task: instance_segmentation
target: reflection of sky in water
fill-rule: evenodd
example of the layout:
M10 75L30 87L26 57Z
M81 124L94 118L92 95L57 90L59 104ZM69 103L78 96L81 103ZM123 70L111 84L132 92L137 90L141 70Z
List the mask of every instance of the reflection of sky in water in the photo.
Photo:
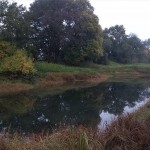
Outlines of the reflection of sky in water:
M101 127L105 127L106 124L110 124L112 120L117 118L118 117L113 114L111 114L107 112L102 111L102 113L100 115L101 121L99 125L97 126Z
M131 113L135 111L143 106L149 101L150 101L150 89L149 86L146 90L142 91L139 97L139 98L135 103L134 107L130 107L127 103L127 106L125 106L122 114L126 114ZM102 128L105 127L106 123L108 126L113 120L117 119L118 115L110 114L112 113L102 111L100 115L101 121L99 125L97 126L101 128L102 126Z
M48 122L49 121L48 117L47 119L43 113L41 116L37 118L38 121L43 122Z

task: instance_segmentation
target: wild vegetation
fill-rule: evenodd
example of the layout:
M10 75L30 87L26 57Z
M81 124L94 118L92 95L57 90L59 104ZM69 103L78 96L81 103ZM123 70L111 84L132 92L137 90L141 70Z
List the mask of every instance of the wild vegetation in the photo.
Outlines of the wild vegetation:
M94 13L94 9L88 0L35 0L28 10L22 5L18 6L15 2L11 3L7 0L1 0L0 3L0 95L4 95L9 93L17 93L46 86L50 87L73 83L78 81L82 81L88 83L96 83L104 81L111 77L115 80L116 76L122 79L125 77L135 78L150 75L150 39L143 41L135 34L127 35L123 25L116 25L102 30L98 17ZM17 149L32 150L57 149L64 150L69 149L73 150L78 149L78 150L107 149L123 149L128 150L135 149L143 150L150 149L149 107L148 105L141 115L132 115L121 117L105 129L101 130L85 128L70 128L58 130L51 134L31 135L24 137L17 135L0 135L0 149L5 150L19 150ZM30 104L25 111L31 107ZM9 106L11 108L12 102Z
M77 1L69 0L58 1L48 0L37 0L33 2L28 10L22 5L18 6L16 2L10 3L6 0L2 0L0 3L1 7L0 13L0 71L1 75L14 77L31 76L26 78L29 79L35 75L48 72L75 73L101 73L106 72L109 74L122 71L124 72L142 71L147 73L147 69L148 65L141 64L138 68L136 63L149 63L149 39L144 41L140 40L135 34L126 35L124 26L120 25L113 26L102 31L98 18L94 13L94 9L87 0L75 0ZM77 67L63 66L67 64L68 65L79 66ZM117 65L110 65L112 60ZM132 64L124 66L120 64ZM102 64L107 64L107 67ZM146 68L142 69L144 65Z
M109 61L114 61L118 63L126 64L135 63L149 63L149 46L150 44L149 39L144 41L140 39L134 34L127 35L125 32L125 29L123 25L119 25L113 26L107 29L102 30L97 16L94 13L94 9L91 5L88 0L64 0L62 1L58 0L52 1L54 0L37 0L32 3L28 11L23 5L18 6L17 3L10 3L6 0L2 0L0 3L1 7L0 13L0 41L6 41L14 45L16 45L17 49L21 49L27 52L28 56L29 56L35 61L44 61L48 62L66 64L79 66L87 62L92 62L100 64L109 64ZM2 58L4 53L0 52Z
M104 129L91 129L82 127L76 128L69 127L66 129L59 129L50 134L48 132L44 132L38 135L29 135L25 137L19 136L21 135L16 134L12 136L5 134L7 135L2 135L0 138L0 149L3 150L18 150L22 149L27 150L45 150L49 149L54 150L89 150L117 150L122 149L129 150L133 149L134 150L146 150L150 149L150 133L149 126L145 124L138 121L137 120L135 115L126 115L128 116L124 116L120 117L110 125L109 125Z

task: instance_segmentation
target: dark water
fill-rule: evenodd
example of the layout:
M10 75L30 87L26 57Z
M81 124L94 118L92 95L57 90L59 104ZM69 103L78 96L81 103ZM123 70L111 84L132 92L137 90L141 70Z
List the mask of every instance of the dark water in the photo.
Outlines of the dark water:
M147 101L150 96L150 92L149 83L145 82L139 83L133 82L135 83L108 82L110 83L103 83L93 87L79 88L72 89L66 90L55 90L52 92L42 92L26 93L18 95L10 96L0 97L0 131L9 130L28 133L35 132L40 132L45 129L51 130L62 124L71 125L81 125L96 127L102 125L105 121L109 122L111 118L119 115L126 112L130 112L142 105Z

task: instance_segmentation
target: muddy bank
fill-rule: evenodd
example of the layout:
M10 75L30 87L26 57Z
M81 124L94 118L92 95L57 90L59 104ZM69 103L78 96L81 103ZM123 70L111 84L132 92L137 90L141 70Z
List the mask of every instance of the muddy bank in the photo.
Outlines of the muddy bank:
M6 78L3 79L3 81L1 77L0 80L0 96L11 94L16 94L22 92L27 92L33 90L41 89L45 88L49 88L68 87L75 86L82 85L82 86L87 84L92 86L109 80L115 80L119 81L130 80L135 79L135 80L147 77L149 78L149 75L136 72L126 73L128 72L116 72L112 74L105 73L107 74L97 73L89 74L83 73L85 74L71 74L53 73L48 73L42 74L39 78L38 77L34 83L29 83L31 82L26 83L21 81L15 81L9 80Z
M99 84L99 83L107 81L110 77L109 75L93 74L57 74L46 73L48 74L44 74L36 81L37 82L33 84L27 83L29 84L20 82L22 83L14 83L8 82L10 81L3 83L5 82L0 83L0 96L2 96L10 94L15 94L23 92L27 92L32 90L44 88L54 88L66 86L68 87L72 85L90 84L93 85Z
M109 75L93 74L52 74L48 73L48 74L43 75L40 82L39 82L37 86L48 87L46 86L51 87L57 87L66 85L70 85L75 83L82 84L96 84L107 81L110 77Z

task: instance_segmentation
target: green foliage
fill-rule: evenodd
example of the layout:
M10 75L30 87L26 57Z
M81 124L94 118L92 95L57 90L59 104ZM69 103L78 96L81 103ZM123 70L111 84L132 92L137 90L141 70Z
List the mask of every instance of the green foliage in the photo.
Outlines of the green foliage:
M70 48L70 49L67 50L67 48L64 56L64 60L67 64L76 65L76 66L80 65L81 62L84 62L84 57L86 56L86 52L85 54L84 52L79 50L78 54L77 51L79 49L74 48Z
M12 55L13 55L14 51L15 53L15 48L11 43L4 41L0 41L0 62L6 57L8 57Z
M75 37L71 39L73 40L69 42L68 42L66 47L64 51L64 59L66 63L74 65L79 65L84 62L87 61L96 62L96 59L101 56L103 55L102 42L102 30L100 26L98 24L98 17L93 14L85 11L80 14L80 18L79 16L77 17L81 19L76 20L77 23L76 24L72 30L73 30L72 32L77 32Z
M77 146L77 150L92 150L92 149L89 145L88 141L88 137L86 133L84 131L81 136L80 134L80 137L79 142Z
M131 63L135 63L144 62L145 58L144 51L145 47L142 41L135 35L134 34L126 35L124 27L121 25L119 26L117 25L113 27L110 27L108 30L107 27L104 31L104 42L103 44L105 52L110 60L120 63L125 63L123 64Z
M1 62L2 66L1 64L1 69L0 71L3 72L9 72L13 74L21 74L26 75L30 74L35 73L35 70L34 65L31 59L28 57L27 56L25 52L20 50L18 50L14 53L15 54L9 57L7 57Z
M2 8L1 12L2 14L0 17L1 18L0 31L0 36L1 40L9 41L15 43L18 47L25 48L27 44L29 31L30 29L29 25L30 25L27 18L27 13L25 7L21 6L23 5L17 6L17 3L14 2L10 4L8 1L4 1L2 2L1 2L3 7Z
M150 38L146 40L145 39L144 44L147 50L150 50Z
M126 35L124 25L119 25L113 26L108 29L105 29L102 36L102 31L98 18L94 13L94 9L88 0L38 0L34 1L28 12L22 5L18 6L15 2L11 3L7 0L0 0L0 41L8 41L15 44L19 48L27 50L28 54L34 58L34 60L40 60L50 62L59 63L65 63L70 65L74 65L78 66L86 62L93 62L107 64L109 63L108 59L115 62L127 64L127 63L131 63L150 62L150 57L146 54L149 54L150 44L150 40L149 39L143 42L135 35ZM9 56L6 51L0 50L0 61L5 57Z
M58 0L52 1L54 0L36 0L32 5L30 9L30 13L32 17L34 23L33 28L36 32L34 33L33 38L35 41L36 48L40 55L42 52L42 57L39 59L45 60L49 62L60 62L58 61L64 62L68 64L75 65L79 65L85 61L95 61L96 57L101 56L103 52L102 45L102 30L99 24L98 17L93 14L93 8L90 3L86 0L75 0L77 1L69 0L64 0L62 1Z

